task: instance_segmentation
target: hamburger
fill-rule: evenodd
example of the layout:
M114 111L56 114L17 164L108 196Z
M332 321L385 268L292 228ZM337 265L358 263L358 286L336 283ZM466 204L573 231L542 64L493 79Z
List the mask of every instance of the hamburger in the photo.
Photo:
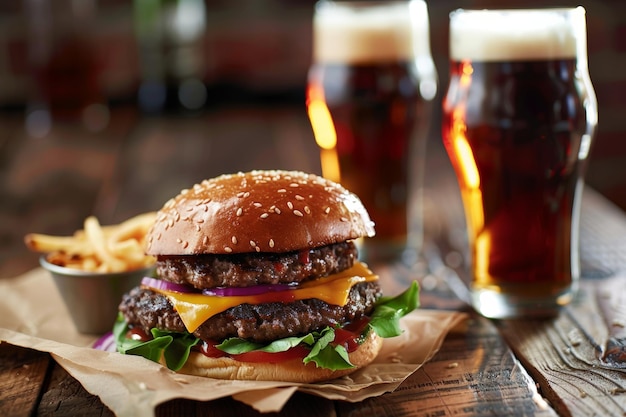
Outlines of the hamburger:
M155 276L146 278L122 298L113 332L118 352L144 356L180 373L224 379L314 382L346 375L370 363L380 351L382 338L400 335L399 318L418 307L418 289L415 283L403 293L393 298L383 298L377 277L359 258L355 240L374 236L374 225L359 198L338 184L316 175L290 171L253 171L220 176L197 184L168 201L160 210L147 236L146 253L157 258Z

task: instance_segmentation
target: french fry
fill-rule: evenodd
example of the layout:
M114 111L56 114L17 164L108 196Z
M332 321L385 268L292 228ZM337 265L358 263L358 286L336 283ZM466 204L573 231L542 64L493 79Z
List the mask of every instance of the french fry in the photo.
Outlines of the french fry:
M50 252L61 251L74 254L79 254L83 256L88 256L93 254L93 250L90 246L85 245L83 241L72 237L55 236L43 234L30 233L26 235L24 240L27 247L31 250L37 252Z
M116 225L102 225L94 215L85 219L83 229L75 231L72 236L56 236L34 233L27 234L24 239L26 245L30 250L42 253L47 253L47 261L57 265L92 272L120 272L147 267L155 263L155 258L144 253L145 237L156 216L155 211L138 215Z
M84 228L87 239L92 246L95 252L102 262L102 263L108 266L101 268L105 270L99 272L107 272L120 271L126 269L122 261L114 257L108 250L107 243L99 222L95 216L89 216L84 223Z

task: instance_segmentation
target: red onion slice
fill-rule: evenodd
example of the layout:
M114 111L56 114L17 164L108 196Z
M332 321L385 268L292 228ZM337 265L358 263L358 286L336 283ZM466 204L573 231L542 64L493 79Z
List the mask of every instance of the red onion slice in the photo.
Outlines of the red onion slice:
M275 292L286 291L298 287L294 284L262 284L248 287L219 287L201 290L203 295L214 296L251 296L271 292ZM144 277L141 282L142 285L150 288L181 293L198 293L199 291L189 286L180 284L173 283L149 277Z
M99 338L93 345L93 349L109 352L116 352L116 345L114 336L112 332L108 332Z
M176 292L183 293L193 293L198 291L186 285L173 283L162 280L157 279L148 277L144 277L141 282L141 284L147 287L163 290Z

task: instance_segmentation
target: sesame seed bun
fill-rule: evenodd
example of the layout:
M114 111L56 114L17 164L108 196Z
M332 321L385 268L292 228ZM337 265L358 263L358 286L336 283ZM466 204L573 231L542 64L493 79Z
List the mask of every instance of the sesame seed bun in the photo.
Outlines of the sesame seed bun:
M284 171L272 170L224 175L199 183L168 201L158 213L156 221L148 235L147 253L151 255L180 255L267 252L279 253L322 246L362 237L374 235L373 223L360 200L340 185L318 176L295 171Z
M349 360L355 367L348 369L334 371L326 368L319 368L312 362L305 364L298 358L277 363L241 362L227 357L211 358L197 352L191 352L189 358L183 367L178 372L191 375L230 380L252 380L281 381L303 383L310 383L329 380L350 374L372 362L376 357L382 347L382 339L372 330L358 349L349 353Z

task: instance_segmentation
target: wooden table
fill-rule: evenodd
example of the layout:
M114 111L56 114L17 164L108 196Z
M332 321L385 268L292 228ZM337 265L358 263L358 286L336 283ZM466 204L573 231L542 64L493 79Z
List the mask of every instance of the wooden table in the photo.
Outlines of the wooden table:
M398 288L412 278L421 280L423 308L466 310L471 316L466 330L449 334L437 355L403 383L395 392L356 403L336 402L297 392L278 415L291 416L503 416L553 416L626 415L626 215L591 189L585 192L581 229L581 253L584 277L579 297L555 319L490 321L472 313L466 302L462 209L454 179L437 137L430 142L426 185L427 249L421 262L411 268L398 264L377 266L387 289ZM158 209L166 199L195 182L225 172L263 168L297 169L320 173L316 150L302 105L215 109L199 117L142 119L131 110L116 110L108 130L94 134L81 131L74 126L56 126L49 138L35 139L24 135L19 117L4 117L1 144L3 150L0 219L9 220L3 241L0 276L16 275L36 266L36 255L25 252L20 239L26 232L71 233L87 214L95 213L105 223L118 221L142 211ZM86 390L47 354L0 343L0 416L56 415L61 416L113 415L110 410ZM210 403L179 399L158 406L156 415L249 416L259 415L252 408L227 397Z

